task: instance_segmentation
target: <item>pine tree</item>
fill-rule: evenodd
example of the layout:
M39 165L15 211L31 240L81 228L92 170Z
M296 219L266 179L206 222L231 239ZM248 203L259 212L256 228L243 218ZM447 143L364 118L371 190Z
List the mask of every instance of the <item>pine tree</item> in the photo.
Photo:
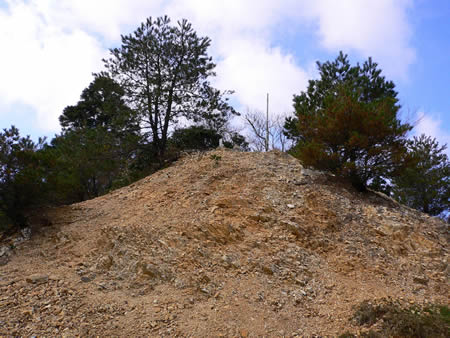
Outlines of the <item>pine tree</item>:
M97 76L86 89L83 90L79 101L75 106L67 106L59 118L62 127L64 131L73 131L87 128L91 129L100 127L110 132L117 134L136 133L138 126L136 114L125 102L125 91L119 84L109 77L101 76Z
M413 165L409 166L402 174L393 180L393 196L402 203L431 215L438 215L444 212L450 212L450 163L448 157L445 153L446 145L440 147L436 139L423 135L415 137L408 142L408 152L413 161Z
M26 226L26 221L25 212L29 207L37 205L42 201L42 197L45 192L45 183L43 179L43 167L41 162L37 156L37 151L43 147L45 139L39 139L38 143L34 143L29 136L25 137L20 136L19 130L12 125L10 129L4 129L0 134L0 232L9 230L18 226Z
M360 190L365 190L371 181L388 179L397 175L404 164L406 133L412 128L407 124L402 124L397 117L399 107L394 84L381 76L381 71L370 58L362 65L351 66L346 55L341 52L334 62L317 63L320 75L319 79L310 81L307 90L294 98L295 117L287 120L285 124L285 134L298 143L291 152L306 165L329 171L350 179L354 186Z
M136 113L126 103L124 89L111 78L104 76L97 76L94 80L82 93L79 101L76 105L66 107L60 117L60 121L63 131L60 135L54 138L49 146L45 147L43 156L50 165L47 180L51 185L54 191L55 203L62 202L72 202L95 197L105 193L119 181L127 183L129 179L129 169L139 153L141 137Z
M191 24L183 20L172 26L168 17L160 17L155 20L148 18L134 33L122 37L122 46L111 50L111 57L104 61L109 74L113 78L125 89L130 105L139 115L139 124L143 129L145 135L152 145L154 152L161 162L165 153L171 128L176 126L179 118L183 117L197 123L205 120L208 128L218 130L225 124L230 114L236 113L232 107L228 105L224 95L230 92L223 93L211 86L208 79L215 75L214 71L215 65L207 52L211 40L206 37L198 37Z

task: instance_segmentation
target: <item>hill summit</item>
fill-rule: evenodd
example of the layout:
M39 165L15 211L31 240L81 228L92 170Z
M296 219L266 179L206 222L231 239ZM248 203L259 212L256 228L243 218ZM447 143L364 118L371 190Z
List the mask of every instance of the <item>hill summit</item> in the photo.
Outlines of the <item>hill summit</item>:
M45 223L29 239L1 252L0 281L0 335L128 336L290 336L337 335L345 331L356 332L360 329L351 319L355 305L388 297L404 304L448 304L448 231L444 222L401 205L380 193L360 193L331 175L303 168L295 158L281 152L251 153L217 150L212 152L188 155L171 166L133 184L98 198L69 206L51 209L36 217L35 223Z

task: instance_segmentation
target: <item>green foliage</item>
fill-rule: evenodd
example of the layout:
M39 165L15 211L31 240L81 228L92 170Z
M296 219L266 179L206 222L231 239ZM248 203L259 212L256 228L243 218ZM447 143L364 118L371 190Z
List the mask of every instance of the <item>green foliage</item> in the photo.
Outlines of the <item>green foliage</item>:
M291 152L306 165L329 171L350 179L354 186L361 190L365 189L372 180L390 178L398 174L404 165L405 135L412 128L407 124L401 124L397 117L399 107L394 84L385 80L377 66L370 58L362 65L351 66L346 56L341 53L334 62L318 63L320 79L310 81L306 92L294 97L295 118L286 119L285 134L298 143Z
M126 104L124 96L125 92L117 82L105 76L97 76L91 84L82 92L80 100L76 105L66 107L60 117L63 133L52 140L51 144L43 150L41 156L45 158L48 166L47 179L53 190L52 203L67 203L95 197L105 193L114 186L128 183L131 168L140 150L140 143L141 139L135 112Z
M220 135L216 130L201 126L192 126L187 128L176 129L172 135L169 142L172 151L192 150L203 151L213 149L218 147L220 143L220 139L222 139L224 147L231 149L237 147L244 151L249 150L249 146L244 136L243 136L236 132L230 132L226 131Z
M91 84L82 92L80 100L75 106L69 106L65 108L59 119L64 131L84 129L103 128L116 134L125 133L136 133L138 126L134 111L126 104L124 99L125 91L119 84L112 79L105 76L97 76Z
M6 213L6 210L1 210L5 208L5 207L3 204L0 208L0 234L1 234L8 231L14 227L14 223L11 219Z
M53 203L63 203L79 201L95 197L105 193L111 187L116 176L120 175L120 171L126 162L126 158L122 158L116 146L114 137L104 129L99 128L66 132L60 136L54 138L51 143L45 150L45 154L48 160L53 162L48 166L47 180L54 190L53 199Z
M442 320L446 323L446 325L450 327L450 309L448 306L444 306L440 305L442 306L437 306L437 308L439 311L440 316Z
M180 150L207 150L215 148L219 146L219 141L221 137L215 130L209 129L202 126L191 126L191 127L180 129L175 130L171 137L171 144L175 147Z
M236 132L230 132L225 135L223 145L224 143L224 147L231 149L235 148L236 147L241 150L244 151L249 151L250 149L249 144L244 136Z
M207 53L210 43L208 37L198 37L191 25L185 19L172 26L167 16L154 20L149 18L132 34L122 37L122 46L111 50L111 59L104 60L107 71L96 75L94 80L81 94L79 102L75 105L66 107L59 119L63 131L48 144L41 140L35 145L29 137L23 138L15 127L0 134L0 230L26 224L25 213L27 208L48 203L57 204L74 202L98 196L114 188L128 184L163 167L177 158L179 150L190 149L204 150L217 147L222 136L229 146L246 146L245 137L227 130L227 123L230 116L238 113L228 104L226 96L232 92L222 92L212 87L207 79L214 75L215 65ZM169 135L181 117L203 126L175 130L170 140ZM167 152L169 139L171 148Z
M212 154L210 157L210 159L214 161L214 165L217 167L222 158L221 156L216 154Z
M384 300L375 305L366 301L361 303L355 310L353 318L358 325L362 325L371 326L380 321L382 323L378 331L371 331L362 336L369 337L415 337L419 338L434 337L448 337L450 333L449 308L445 306L435 306L421 307L417 306L403 307L397 303L390 300ZM346 333L347 338L353 336L349 333Z
M35 152L42 147L46 140L40 139L37 145L28 137L21 137L18 129L13 126L9 129L4 129L0 136L0 231L7 231L17 226L22 226L26 225L26 220L25 213L26 209L39 203L43 194L45 194L46 187L43 178L43 169L42 164Z
M207 50L210 45L210 39L206 37L198 37L191 24L183 20L172 26L168 17L160 17L155 20L149 18L133 33L122 37L122 46L111 50L111 57L104 61L110 76L116 80L124 89L131 105L138 114L139 124L144 129L146 138L152 142L153 151L162 162L167 146L170 127L175 125L181 116L197 123L204 122L208 129L219 131L223 128L230 114L236 113L223 96L230 92L223 93L211 87L208 78L215 75L214 71L215 65L207 54Z
M450 161L445 153L446 145L440 147L436 139L422 135L419 137L415 137L408 142L408 153L412 160L412 165L407 168L400 176L394 178L393 197L402 203L411 207L422 211L431 215L438 215L445 211L449 212L450 186Z

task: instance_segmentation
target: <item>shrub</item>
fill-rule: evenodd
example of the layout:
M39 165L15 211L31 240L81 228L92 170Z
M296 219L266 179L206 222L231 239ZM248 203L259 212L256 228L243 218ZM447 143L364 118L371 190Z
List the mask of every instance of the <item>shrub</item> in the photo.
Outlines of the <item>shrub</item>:
M382 320L381 328L377 331L371 330L362 336L369 337L415 337L419 338L434 337L448 337L450 333L450 309L446 306L433 305L425 307L415 306L403 307L398 303L391 300L383 300L375 304L365 301L360 304L356 307L354 315L352 319L359 325L364 325L369 327Z

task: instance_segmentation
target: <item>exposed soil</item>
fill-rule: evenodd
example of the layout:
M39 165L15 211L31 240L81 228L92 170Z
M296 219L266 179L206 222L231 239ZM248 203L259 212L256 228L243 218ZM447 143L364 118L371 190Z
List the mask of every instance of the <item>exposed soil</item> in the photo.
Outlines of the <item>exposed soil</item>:
M411 304L449 304L448 226L441 221L403 206L378 193L360 193L329 175L305 169L291 156L277 152L249 153L218 150L212 152L187 156L172 166L131 185L90 201L46 211L36 217L36 225L30 240L4 239L0 255L0 335L17 336L225 336L230 337L283 336L335 336L345 331L358 334L359 327L350 320L355 304L387 297Z

